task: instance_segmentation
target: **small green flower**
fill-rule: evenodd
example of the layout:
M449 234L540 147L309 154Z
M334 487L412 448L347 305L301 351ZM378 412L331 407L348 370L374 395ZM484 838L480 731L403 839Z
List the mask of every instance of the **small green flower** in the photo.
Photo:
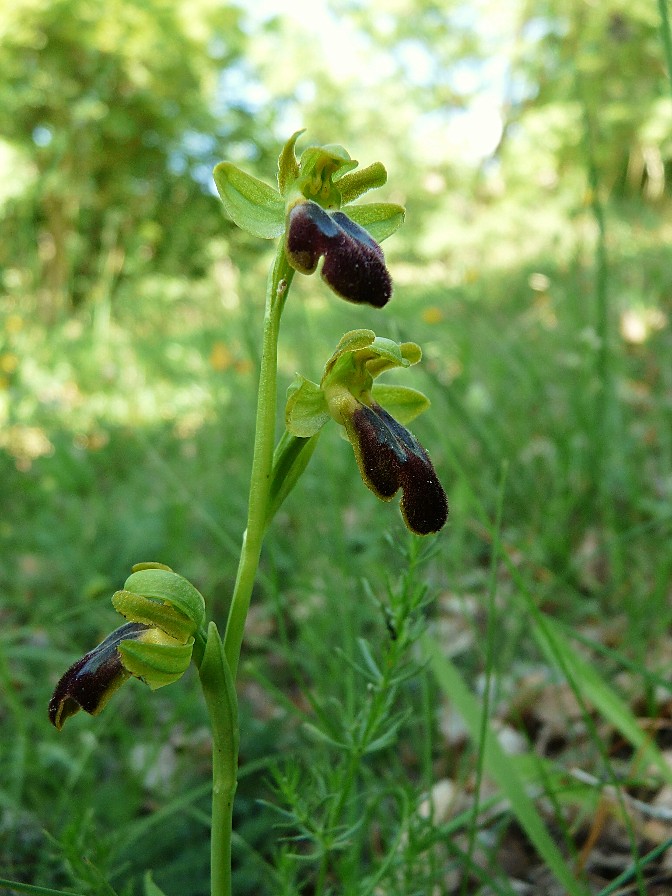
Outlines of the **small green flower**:
M122 591L116 592L112 599L114 606L128 621L70 667L58 682L49 704L49 718L59 731L67 719L82 709L93 716L101 712L115 691L132 675L155 689L177 681L187 669L191 660L195 633L203 623L205 612L204 598L188 581L162 564L148 563L135 566Z
M295 150L296 141L303 131L297 131L286 144L278 160L278 191L225 161L214 168L214 179L227 213L238 226L259 237L272 238L284 235L288 261L300 273L309 274L315 271L320 257L324 257L322 277L336 293L347 300L382 307L390 299L392 284L379 243L394 232L403 222L404 208L390 203L351 204L364 193L385 183L387 176L384 166L379 162L355 172L357 164L342 146L332 145L308 147L297 161Z
M376 384L373 380L386 370L407 367L420 361L421 351L415 343L398 343L376 336L371 330L355 330L346 334L327 363L319 385L299 376L290 388L286 409L286 428L294 437L305 438L313 437L331 417L342 426L353 448L363 481L380 499L388 501L402 489L401 511L408 528L417 534L424 535L439 531L447 520L448 508L446 496L427 453L405 425L430 405L423 393L407 387Z

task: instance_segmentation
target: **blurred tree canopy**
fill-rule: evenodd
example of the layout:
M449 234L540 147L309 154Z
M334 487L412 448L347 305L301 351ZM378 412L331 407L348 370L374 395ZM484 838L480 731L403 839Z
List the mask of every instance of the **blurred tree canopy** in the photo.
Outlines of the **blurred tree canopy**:
M25 187L6 202L2 238L2 263L15 265L18 258L32 261L33 283L52 312L84 302L100 279L113 280L122 269L129 274L146 262L197 271L204 237L214 226L213 204L203 190L204 174L217 158L217 140L234 138L250 127L250 116L234 102L216 107L219 72L241 59L245 41L240 25L240 11L228 4L176 3L151 0L142 3L114 0L101 4L78 0L22 0L2 3L2 40L0 44L0 132L13 151L12 160Z
M511 100L507 113L508 131L513 134L520 125L529 134L525 155L528 161L536 149L538 158L546 157L559 177L581 165L581 144L588 129L597 168L607 192L619 196L641 194L652 200L661 199L669 179L665 174L672 161L672 97L662 49L659 12L656 4L647 0L614 0L597 4L576 0L568 3L547 0L524 4L515 56L512 61L523 87Z
M276 13L212 0L110 0L103 5L75 0L0 0L0 209L0 265L20 292L36 297L47 319L95 300L97 294L151 267L169 274L198 278L209 267L209 237L230 231L209 186L212 165L225 156L255 167L267 178L276 149L294 128L306 126L311 142L340 142L365 163L381 157L391 171L395 199L421 208L429 228L444 217L471 213L479 195L491 203L506 190L511 195L585 188L585 143L588 136L604 189L614 196L634 195L659 203L669 195L668 169L672 158L672 103L661 47L657 7L651 0L606 0L602 3L519 0L504 7L492 0L437 2L433 0L334 0L330 3L299 3ZM473 149L481 122L470 112L486 96L491 134L481 149ZM487 192L494 171L498 188ZM416 249L422 248L422 230L417 230Z

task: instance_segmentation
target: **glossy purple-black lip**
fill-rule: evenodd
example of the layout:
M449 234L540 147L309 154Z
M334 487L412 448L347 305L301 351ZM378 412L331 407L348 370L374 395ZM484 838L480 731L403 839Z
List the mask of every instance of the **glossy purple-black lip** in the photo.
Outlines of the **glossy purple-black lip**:
M401 510L408 528L417 534L422 535L438 532L446 522L448 514L448 505L445 492L437 476L428 454L412 434L379 405L360 404L353 413L350 425L346 427L353 446L362 477L366 485L383 500L389 500L402 488Z
M48 711L50 720L59 731L67 719L81 709L90 714L95 715L103 708L111 696L131 674L124 669L117 647L122 641L136 638L150 626L139 623L127 623L117 629L96 647L73 664L60 679L51 698Z
M307 200L296 204L289 212L286 241L287 256L293 267L301 273L309 274L314 272L320 257L325 256L321 276L334 292L349 302L369 304L380 309L389 301L392 291L392 281L386 266L382 249L364 228L354 222L343 211L329 212L313 201Z

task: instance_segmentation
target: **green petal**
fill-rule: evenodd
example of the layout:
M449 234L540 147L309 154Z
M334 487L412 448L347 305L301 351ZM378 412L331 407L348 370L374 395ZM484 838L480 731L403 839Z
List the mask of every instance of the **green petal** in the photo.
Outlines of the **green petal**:
M244 172L229 162L221 162L215 168L213 174L216 186L227 213L237 226L255 236L270 239L278 236L283 232L285 225L285 202L277 191L267 184Z
M366 229L377 242L381 242L396 231L404 221L405 210L402 206L390 203L371 203L359 205L349 205L342 210L353 221Z
M418 344L411 342L400 343L400 350L403 358L409 362L409 366L419 363L422 357L422 350Z
M387 173L385 168L379 161L358 171L346 174L336 180L336 184L341 194L341 198L343 205L352 202L369 190L383 186L387 180Z
M309 438L316 434L328 420L330 416L324 394L318 385L298 374L296 378L289 388L285 414L286 427L289 433L300 438Z
M346 333L339 342L334 352L325 365L322 381L330 374L339 358L346 354L361 350L369 346L374 342L376 337L374 331L367 329L357 329Z
M373 385L372 395L376 402L383 406L397 421L404 425L408 424L420 414L429 408L431 402L424 394L417 390L404 386L380 384Z
M414 343L406 343L400 344L383 337L377 337L368 350L371 356L366 361L367 370L374 379L387 370L401 367L406 368L418 362L422 355L420 347ZM363 356L367 354L362 351Z

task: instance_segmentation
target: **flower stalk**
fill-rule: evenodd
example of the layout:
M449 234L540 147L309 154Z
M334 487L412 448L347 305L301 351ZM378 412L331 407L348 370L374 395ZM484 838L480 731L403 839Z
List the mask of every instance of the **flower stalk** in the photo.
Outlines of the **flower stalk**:
M276 395L277 391L277 350L280 320L294 272L287 260L284 245L280 242L267 284L258 392L254 446L249 496L247 526L245 531L224 640L226 659L235 681L247 614L258 566L266 524L275 444Z

